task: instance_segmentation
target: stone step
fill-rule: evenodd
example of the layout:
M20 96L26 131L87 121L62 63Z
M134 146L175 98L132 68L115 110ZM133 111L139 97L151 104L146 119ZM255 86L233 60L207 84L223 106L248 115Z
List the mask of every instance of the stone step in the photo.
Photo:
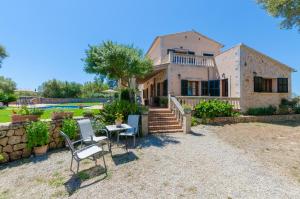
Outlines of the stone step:
M150 119L148 123L150 125L148 126L163 125L176 125L180 123L176 120L167 121L155 120L150 121Z
M171 129L167 130L151 130L153 131L149 130L150 135L151 134L160 133L182 133L183 131L183 129Z
M159 116L157 117L153 116L149 116L149 121L160 120L176 120L176 117L175 116L167 117L163 117Z
M179 129L183 128L181 126L177 124L178 125L163 125L149 126L149 130L151 131L152 130L164 130L175 129Z

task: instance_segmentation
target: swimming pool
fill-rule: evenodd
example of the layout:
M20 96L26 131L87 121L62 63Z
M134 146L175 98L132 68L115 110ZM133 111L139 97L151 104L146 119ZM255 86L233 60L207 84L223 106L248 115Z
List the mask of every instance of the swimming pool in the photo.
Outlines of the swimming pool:
M40 109L76 109L88 107L90 106L84 106L68 105L47 105L49 106L40 107Z

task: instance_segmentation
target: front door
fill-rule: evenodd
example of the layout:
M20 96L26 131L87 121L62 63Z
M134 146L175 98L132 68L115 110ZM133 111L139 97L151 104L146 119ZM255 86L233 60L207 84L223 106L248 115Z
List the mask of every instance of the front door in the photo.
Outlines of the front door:
M224 97L228 97L228 79L223 79L222 82L222 96Z

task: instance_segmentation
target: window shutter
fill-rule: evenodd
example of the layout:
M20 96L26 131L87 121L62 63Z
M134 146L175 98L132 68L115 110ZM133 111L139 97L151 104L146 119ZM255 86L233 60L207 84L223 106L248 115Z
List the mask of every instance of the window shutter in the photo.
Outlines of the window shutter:
M199 83L201 82L197 81L196 82L196 96L199 96Z
M181 95L183 96L187 96L188 92L188 81L186 80L181 80Z
M164 80L163 85L163 96L167 96L168 94L168 80Z

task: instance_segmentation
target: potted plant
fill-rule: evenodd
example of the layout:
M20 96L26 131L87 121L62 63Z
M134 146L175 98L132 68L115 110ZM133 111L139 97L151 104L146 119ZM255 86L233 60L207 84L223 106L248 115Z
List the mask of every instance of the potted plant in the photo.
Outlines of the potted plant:
M78 134L78 126L76 121L72 119L64 119L62 123L62 127L61 130L67 135L68 135L71 140L75 140L77 138Z
M73 118L73 112L69 112L65 111L62 109L58 109L54 111L53 111L51 115L51 119L53 120L68 119Z
M120 113L116 113L115 117L116 115L115 123L117 127L121 127L121 126L123 119L123 115Z
M168 98L164 97L160 97L160 103L159 103L161 108L162 106L163 108L167 107L168 103Z
M31 121L37 121L44 112L44 110L36 108L27 108L27 106L22 106L21 108L17 110L13 110L13 113L11 117L12 123L28 122Z
M28 149L33 149L34 152L37 156L45 154L47 152L49 139L49 127L48 123L40 121L36 121L38 122L32 122L26 126L27 146Z

